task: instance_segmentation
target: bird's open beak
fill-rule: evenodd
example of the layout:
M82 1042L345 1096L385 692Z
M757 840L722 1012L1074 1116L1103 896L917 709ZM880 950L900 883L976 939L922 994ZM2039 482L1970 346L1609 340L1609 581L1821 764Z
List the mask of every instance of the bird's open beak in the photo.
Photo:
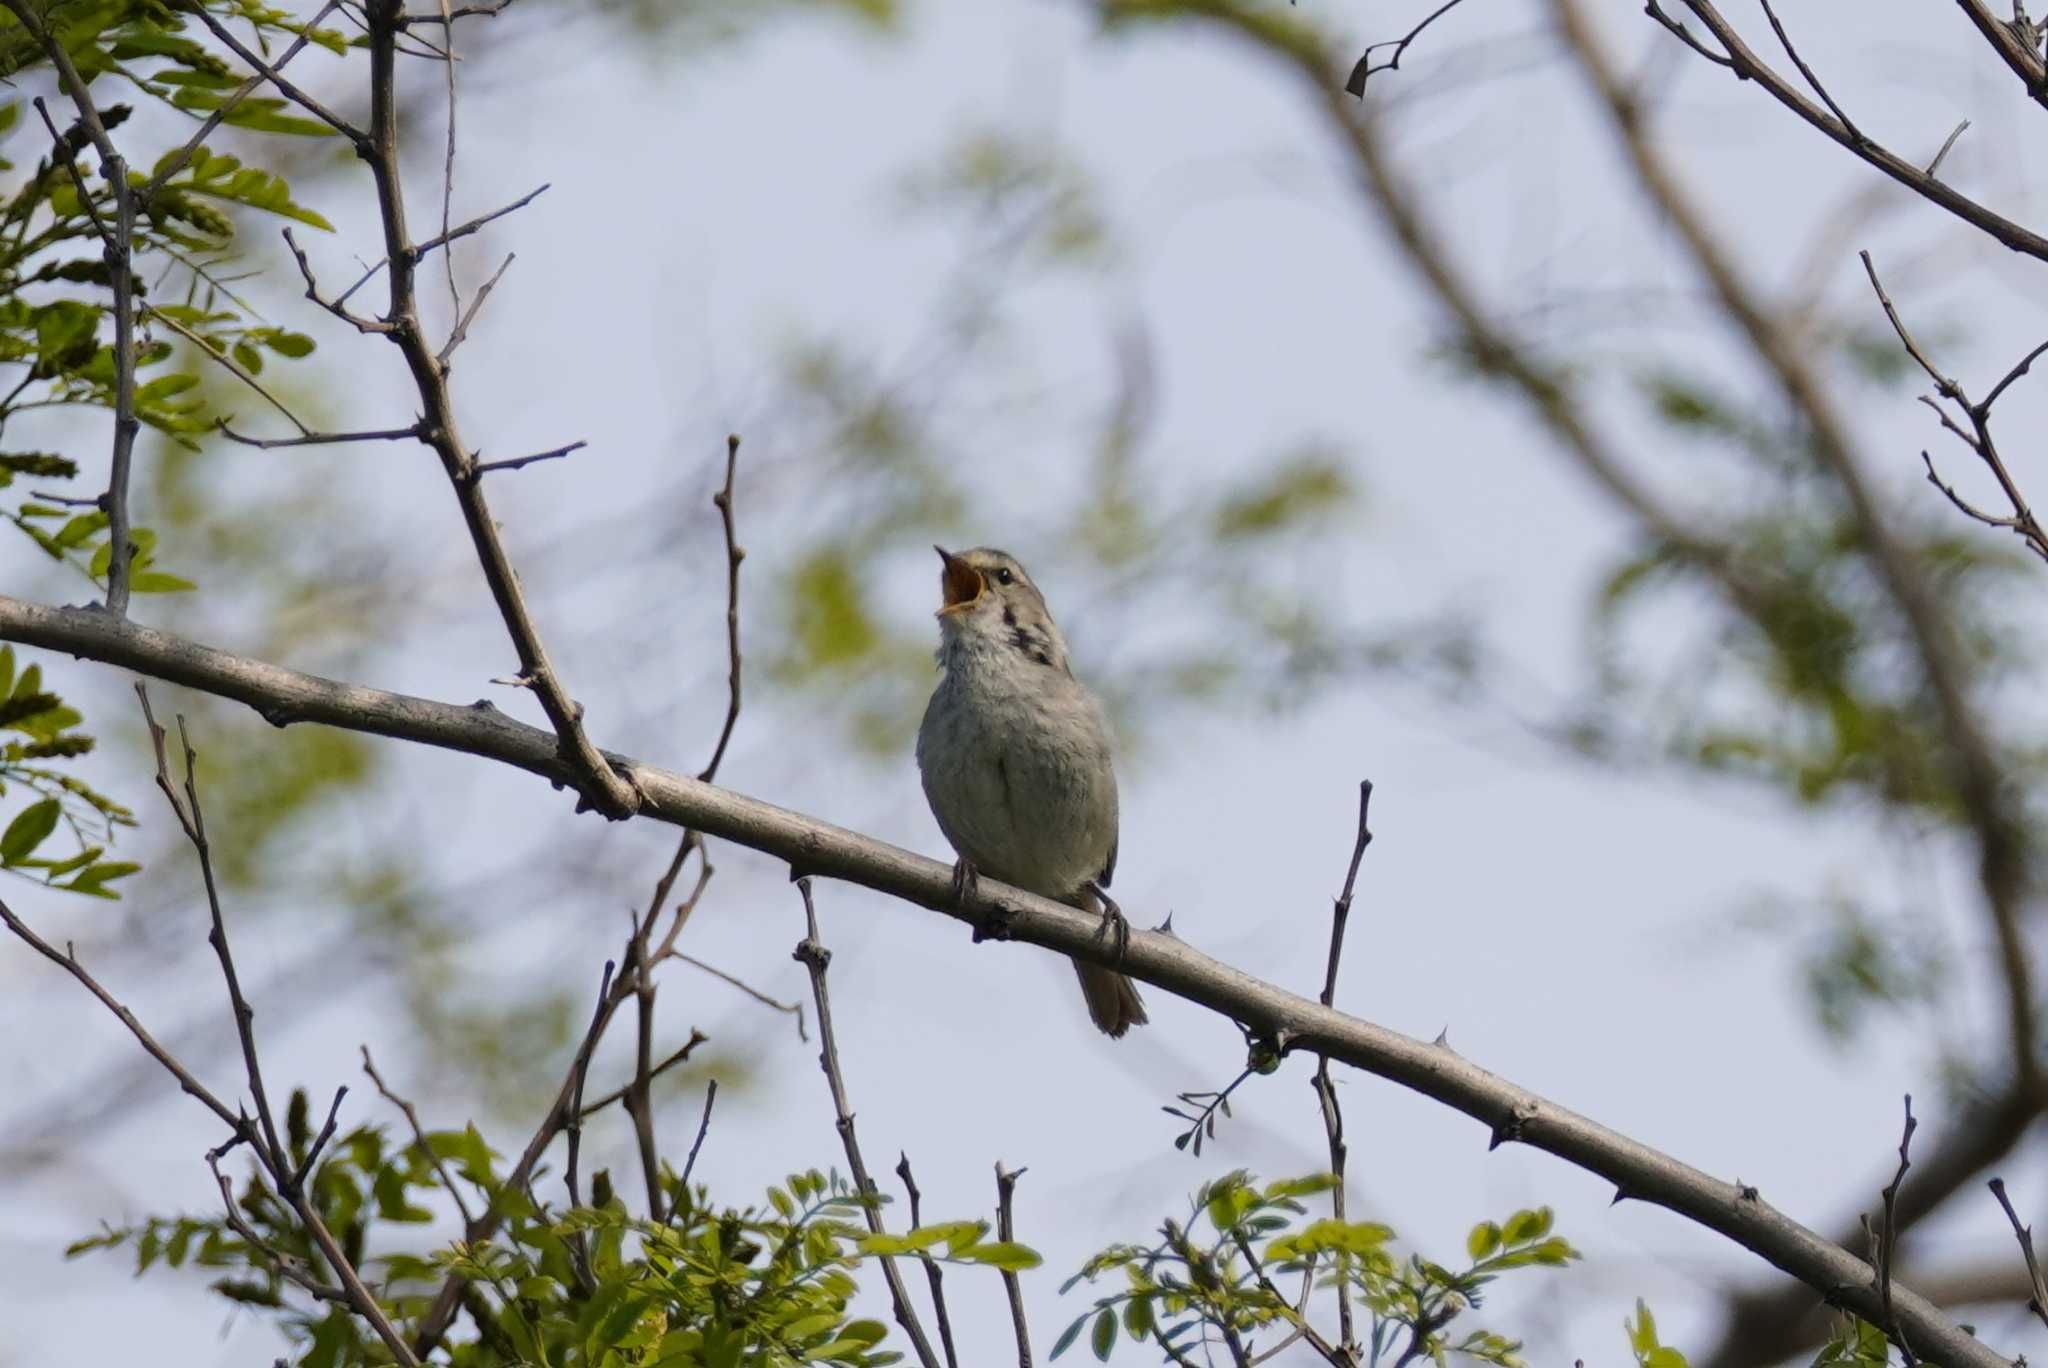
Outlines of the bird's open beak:
M942 576L943 607L938 611L942 614L966 609L979 599L985 588L984 577L965 560L935 544L934 549L942 559L944 566Z

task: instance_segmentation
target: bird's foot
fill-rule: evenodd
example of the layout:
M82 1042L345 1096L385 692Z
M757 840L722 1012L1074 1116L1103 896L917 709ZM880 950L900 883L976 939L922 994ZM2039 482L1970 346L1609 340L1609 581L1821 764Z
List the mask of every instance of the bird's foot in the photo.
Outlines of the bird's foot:
M971 861L962 856L954 863L952 879L952 895L955 907L963 910L978 889L978 873Z
M1107 936L1113 939L1115 947L1115 963L1121 965L1126 957L1130 935L1129 923L1116 902L1098 881L1091 881L1084 887L1102 903L1102 922L1097 934L1098 938Z

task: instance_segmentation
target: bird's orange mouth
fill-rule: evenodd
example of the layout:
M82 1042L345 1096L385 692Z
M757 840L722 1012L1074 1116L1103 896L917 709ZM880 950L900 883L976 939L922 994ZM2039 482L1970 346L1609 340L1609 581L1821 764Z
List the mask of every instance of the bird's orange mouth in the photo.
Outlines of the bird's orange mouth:
M942 578L943 605L940 612L945 613L970 608L985 591L986 582L982 574L964 559L956 556L942 548L934 546L944 563Z

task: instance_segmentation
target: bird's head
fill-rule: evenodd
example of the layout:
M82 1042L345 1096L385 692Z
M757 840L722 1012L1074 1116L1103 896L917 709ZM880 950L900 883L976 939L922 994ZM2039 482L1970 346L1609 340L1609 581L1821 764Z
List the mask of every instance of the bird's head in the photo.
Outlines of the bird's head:
M937 613L946 644L970 639L994 644L1031 662L1066 672L1067 649L1041 594L1020 563L1005 551L983 547L956 553L935 546L942 561L942 604Z

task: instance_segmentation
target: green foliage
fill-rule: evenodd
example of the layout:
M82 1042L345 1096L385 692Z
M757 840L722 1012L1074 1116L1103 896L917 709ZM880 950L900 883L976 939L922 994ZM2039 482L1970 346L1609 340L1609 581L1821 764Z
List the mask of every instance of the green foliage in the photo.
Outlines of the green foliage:
M1883 1331L1873 1324L1853 1316L1844 1316L1812 1364L1812 1368L1887 1368L1892 1358L1892 1346Z
M1688 1368L1688 1362L1681 1352L1660 1342L1654 1317L1646 1303L1638 1298L1635 1319L1624 1323L1631 1349L1640 1368Z
M1328 1303L1341 1288L1366 1314L1371 1362L1398 1345L1443 1363L1451 1355L1508 1368L1521 1364L1519 1342L1480 1328L1452 1329L1456 1321L1482 1304L1489 1285L1504 1273L1529 1267L1562 1267L1580 1256L1565 1240L1552 1234L1550 1209L1520 1210L1501 1223L1484 1222L1467 1236L1468 1263L1457 1271L1414 1254L1402 1258L1391 1249L1395 1232L1380 1223L1311 1218L1302 1199L1328 1191L1337 1181L1328 1173L1258 1185L1245 1171L1234 1171L1198 1190L1186 1218L1163 1221L1156 1244L1115 1245L1094 1256L1061 1290L1102 1278L1121 1278L1122 1289L1105 1295L1069 1324L1050 1352L1057 1359L1086 1334L1094 1356L1106 1362L1120 1336L1159 1348L1168 1360L1199 1359L1203 1346L1221 1342L1239 1359L1276 1346L1316 1324L1317 1293Z
M14 647L0 644L0 800L9 799L11 788L30 801L19 809L0 808L6 814L0 834L0 870L61 890L110 899L119 895L107 885L138 870L135 863L101 860L117 827L134 825L130 811L57 766L90 753L95 739L78 729L83 718L44 685L40 666L31 664L17 672ZM52 854L48 844L61 830L70 836L70 849Z
M416 1325L450 1272L468 1278L476 1295L445 1341L449 1363L465 1368L536 1364L598 1368L778 1368L811 1363L880 1368L903 1357L883 1346L886 1328L851 1311L860 1269L882 1255L915 1253L945 1262L1015 1272L1037 1267L1038 1255L1018 1243L986 1240L987 1222L949 1222L877 1237L863 1223L864 1202L839 1175L808 1170L769 1190L763 1203L739 1209L715 1206L702 1186L686 1186L664 1169L671 1214L660 1223L631 1215L603 1172L592 1177L590 1206L551 1211L529 1186L509 1186L498 1155L473 1126L398 1146L377 1126L337 1135L307 1178L306 1197L352 1261L374 1272L378 1298L396 1326ZM132 1249L138 1274L158 1265L212 1269L214 1294L273 1318L295 1346L301 1368L383 1363L390 1358L365 1324L342 1307L305 1295L286 1270L323 1267L289 1203L252 1171L235 1194L234 1215L156 1218L82 1239L67 1252ZM494 1238L435 1248L418 1237L447 1198L445 1179L504 1218ZM286 1109L286 1143L294 1163L303 1165L313 1132L307 1098L300 1091Z

